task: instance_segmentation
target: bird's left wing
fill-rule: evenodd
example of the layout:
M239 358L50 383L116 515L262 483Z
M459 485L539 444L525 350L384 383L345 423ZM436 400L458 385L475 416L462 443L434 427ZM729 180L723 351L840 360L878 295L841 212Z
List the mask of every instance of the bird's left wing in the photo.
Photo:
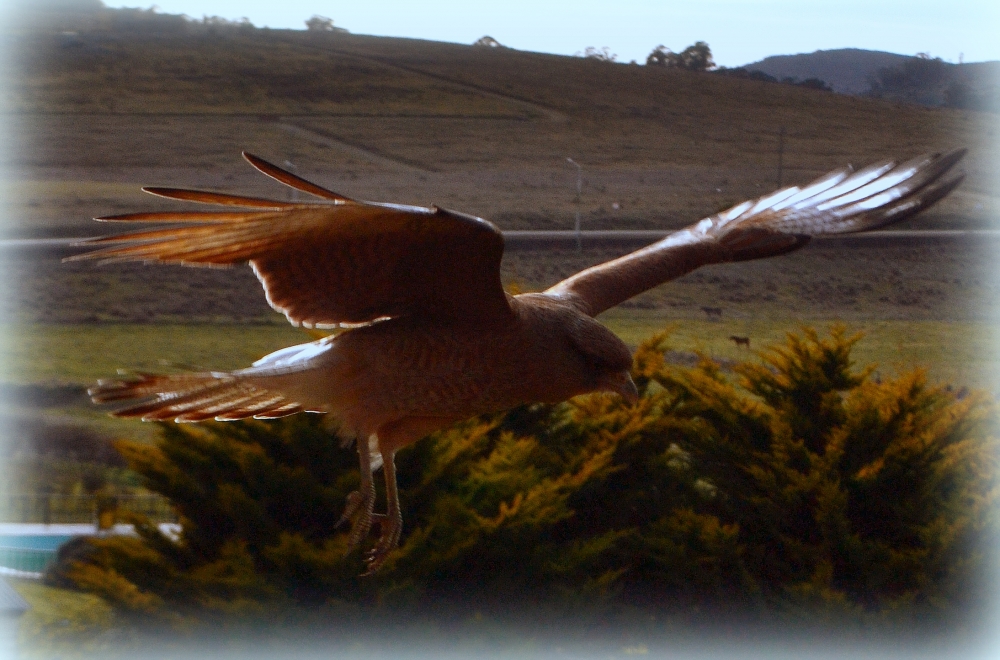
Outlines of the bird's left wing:
M178 226L92 239L81 244L109 247L71 257L67 260L140 261L202 266L224 266L249 262L263 285L270 304L296 325L327 327L362 324L402 316L437 320L443 323L491 323L508 319L512 314L500 281L499 267L503 251L503 237L493 225L481 219L438 208L426 208L355 201L311 183L247 153L245 158L260 171L286 184L327 200L320 203L297 203L166 188L143 189L159 196L239 208L233 211L137 213L98 219L106 221L182 223Z
M947 174L964 155L965 149L945 153L922 156L903 163L882 162L855 172L848 168L831 172L803 187L786 188L756 200L750 200L669 235L663 240L620 258L589 268L551 287L545 293L569 302L585 313L595 315L649 289L707 264L754 259L782 254L803 247L813 235L860 232L875 229L909 218L946 196L963 180L963 174L948 178Z

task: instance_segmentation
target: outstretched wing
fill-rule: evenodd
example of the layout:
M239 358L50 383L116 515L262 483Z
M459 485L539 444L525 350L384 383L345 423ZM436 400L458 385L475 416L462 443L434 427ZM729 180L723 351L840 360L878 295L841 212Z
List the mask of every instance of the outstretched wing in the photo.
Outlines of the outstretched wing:
M567 300L586 313L595 315L649 289L707 264L754 259L782 254L803 247L813 235L859 232L875 229L909 218L946 196L963 180L962 174L947 179L946 174L966 153L963 149L943 154L922 156L901 164L885 161L854 172L849 168L831 172L803 187L786 188L758 199L748 201L673 233L661 241L615 260L585 270L547 289L546 294Z
M425 318L444 323L492 323L508 319L512 313L501 285L499 270L504 238L493 225L481 219L438 208L426 208L355 201L312 184L257 157L244 154L257 169L290 186L330 201L319 203L294 203L205 192L146 187L146 192L175 199L237 207L238 211L137 213L97 219L102 221L184 223L179 226L92 239L80 245L112 246L68 258L72 260L96 259L107 262L138 261L203 266L224 266L249 262L263 285L269 303L296 325L328 327L369 323L384 318L405 316Z

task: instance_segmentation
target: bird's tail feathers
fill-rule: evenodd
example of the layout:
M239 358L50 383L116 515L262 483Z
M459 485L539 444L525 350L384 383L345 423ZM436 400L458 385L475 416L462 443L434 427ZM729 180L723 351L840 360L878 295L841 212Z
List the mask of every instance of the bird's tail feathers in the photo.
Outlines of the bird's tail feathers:
M267 389L249 380L227 373L207 372L201 373L162 375L140 373L119 379L102 380L87 391L95 403L132 402L129 406L112 412L116 417L138 417L145 421L159 421L194 422L212 419L226 421L248 418L271 419L302 412L305 408L297 402L288 400L282 393Z

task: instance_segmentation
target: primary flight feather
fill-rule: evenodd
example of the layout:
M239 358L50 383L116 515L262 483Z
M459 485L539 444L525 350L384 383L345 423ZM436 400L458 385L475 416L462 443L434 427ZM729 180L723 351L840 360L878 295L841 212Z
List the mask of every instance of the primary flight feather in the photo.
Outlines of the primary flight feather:
M141 261L199 266L250 264L263 286L269 303L297 326L353 328L332 337L276 351L243 370L172 375L144 374L100 382L89 391L95 402L126 402L114 415L181 422L279 417L305 411L331 414L356 440L363 482L349 497L342 521L352 520L350 546L361 544L375 520L382 520L380 537L367 555L368 571L376 570L399 541L402 527L393 459L398 449L459 420L529 402L558 402L586 392L609 391L634 401L637 393L629 375L632 355L624 343L592 317L644 291L707 264L774 256L800 248L814 235L867 231L909 218L949 194L964 177L948 174L966 151L913 158L905 163L882 162L855 172L848 168L834 171L805 186L786 188L704 219L636 252L585 270L540 293L508 295L500 284L503 236L489 221L448 210L358 201L320 187L251 154L243 155L261 173L325 201L298 203L169 188L144 188L149 194L230 207L227 211L134 213L97 219L116 222L171 223L170 227L94 239L82 243L101 247L67 260ZM388 512L376 516L373 471L383 468Z

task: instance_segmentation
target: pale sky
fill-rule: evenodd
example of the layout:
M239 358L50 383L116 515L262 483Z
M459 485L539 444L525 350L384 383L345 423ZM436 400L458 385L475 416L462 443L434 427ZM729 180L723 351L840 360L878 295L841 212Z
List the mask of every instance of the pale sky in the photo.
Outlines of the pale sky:
M304 29L304 21L314 14L328 17L353 33L417 38L469 44L487 33L501 43L517 49L572 55L590 46L607 47L622 61L641 61L660 43L678 51L700 39L709 43L718 65L737 66L769 56L850 47L910 54L925 52L955 63L963 53L965 61L1000 60L1000 2L993 0L692 0L677 2L645 0L507 0L503 2L471 2L467 0L356 0L349 2L314 0L154 0L161 12L193 16L216 15L229 19L249 18L257 27ZM151 6L154 1L104 0L108 6Z

